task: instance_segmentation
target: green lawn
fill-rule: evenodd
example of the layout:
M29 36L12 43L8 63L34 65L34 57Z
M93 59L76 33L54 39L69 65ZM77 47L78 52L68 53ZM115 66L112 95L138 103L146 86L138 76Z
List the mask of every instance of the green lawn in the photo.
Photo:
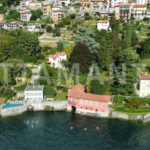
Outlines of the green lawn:
M54 99L57 101L60 101L67 100L66 95L67 97L67 92L60 92L62 93L57 93Z

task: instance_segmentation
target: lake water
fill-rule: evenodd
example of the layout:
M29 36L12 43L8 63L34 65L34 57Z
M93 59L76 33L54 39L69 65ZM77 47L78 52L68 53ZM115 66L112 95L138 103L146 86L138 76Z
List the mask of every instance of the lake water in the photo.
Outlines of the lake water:
M114 119L103 119L93 118L77 115L71 113L61 112L30 112L19 116L0 119L0 150L150 150L150 124L144 124L146 125L125 121L121 121ZM100 127L97 131L96 127Z

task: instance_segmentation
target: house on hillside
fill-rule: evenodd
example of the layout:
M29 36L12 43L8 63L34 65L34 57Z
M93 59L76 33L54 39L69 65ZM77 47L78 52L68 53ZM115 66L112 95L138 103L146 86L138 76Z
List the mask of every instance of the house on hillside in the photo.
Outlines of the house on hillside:
M11 22L7 25L9 26L9 30L15 30L21 28L22 28L22 23L18 21L15 21Z
M28 6L29 8L29 9L33 10L42 9L42 3L39 1L33 1L31 2L30 2Z
M115 16L116 20L121 20L119 19L126 21L130 20L131 18L131 14L132 6L128 4L119 4L115 6Z
M37 32L41 31L42 27L41 29L41 24L39 23L31 23L27 25L28 31L31 32Z
M63 68L62 64L61 63L62 61L67 59L67 54L64 52L59 52L61 53L57 53L53 55L49 55L49 59L48 64L52 67L59 68Z
M106 31L111 30L109 23L109 21L107 20L99 20L97 23L97 29L100 30L108 30Z
M90 0L80 0L80 5L81 3L80 7L80 11L83 12L89 12L90 10Z
M25 89L24 93L25 95L25 100L28 104L35 103L39 103L43 101L44 99L44 86L38 85L28 85Z
M47 1L43 1L42 4L42 9L43 15L48 16L46 15L50 15L51 11L51 6L49 2Z
M147 5L133 5L132 12L132 16L137 20L141 20L146 17Z
M21 10L20 13L20 20L24 22L29 22L32 15L33 14L29 11L31 10L26 9L25 10Z
M137 86L135 87L137 88L136 92L139 96L140 97L150 97L150 74L145 74L147 75L140 75L138 78Z
M52 16L51 14L52 19L54 22L55 23L59 22L62 18L65 18L65 11L62 9L53 10L55 9L52 10Z
M22 0L20 3L20 9L26 9L31 1L32 0Z
M76 84L78 85L73 86L71 90L69 92L67 96L68 96L68 100L67 109L69 111L73 110L80 114L86 115L90 115L100 117L108 117L110 112L109 106L111 98L111 96L104 95L100 95L90 94L85 92L85 86L80 84Z

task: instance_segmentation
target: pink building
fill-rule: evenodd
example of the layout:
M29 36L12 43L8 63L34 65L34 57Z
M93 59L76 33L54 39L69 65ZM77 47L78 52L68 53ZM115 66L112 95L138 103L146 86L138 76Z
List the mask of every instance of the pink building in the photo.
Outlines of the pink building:
M100 117L108 117L110 112L109 108L109 104L110 102L111 96L104 95L100 95L90 94L85 92L85 86L80 84L76 84L78 85L73 86L69 93L68 94L68 103L67 110L70 111L74 110L77 113L85 115L90 115Z

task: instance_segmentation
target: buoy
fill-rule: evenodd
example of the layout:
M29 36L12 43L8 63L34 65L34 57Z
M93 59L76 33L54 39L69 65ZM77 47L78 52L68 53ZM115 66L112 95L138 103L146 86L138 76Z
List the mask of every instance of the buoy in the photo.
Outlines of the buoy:
M88 128L84 128L85 132L87 129Z
M71 131L73 128L74 127L71 127Z
M99 128L100 127L96 127L97 131Z

